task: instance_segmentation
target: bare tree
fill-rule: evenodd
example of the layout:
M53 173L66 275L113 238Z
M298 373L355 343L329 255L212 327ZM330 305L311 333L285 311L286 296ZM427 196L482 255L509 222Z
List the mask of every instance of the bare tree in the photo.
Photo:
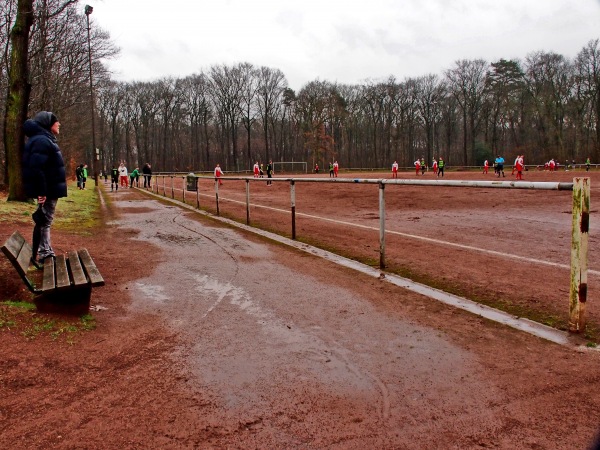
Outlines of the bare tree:
M323 163L325 157L330 157L333 150L333 139L331 135L327 133L325 126L332 114L331 109L331 97L335 92L334 86L328 82L322 82L317 80L309 83L299 92L295 106L295 111L304 138L305 158L307 161L311 153L313 165L316 162Z
M0 46L1 50L0 57L0 92L8 92L9 68L10 35L12 22L15 12L17 4L16 0L0 0ZM0 185L4 185L8 179L8 167L6 159L6 155L4 135L5 125L5 114L0 115L0 129L3 137L0 141ZM6 111L6 105L7 97L0 95L0 111Z
M284 75L279 69L273 69L263 66L257 71L258 81L257 103L262 123L265 149L265 160L271 159L271 137L275 132L274 121L276 112L282 104L284 91L287 87L287 83ZM271 128L271 135L268 133Z
M488 65L486 61L479 59L474 60L461 60L456 62L454 68L446 71L446 76L448 80L450 91L457 101L461 109L463 116L463 164L467 165L470 159L469 150L469 144L472 152L475 147L475 140L477 135L478 127L481 118L479 113L483 103L486 90L485 81L485 77Z
M121 119L123 116L124 105L126 97L126 85L122 83L110 82L100 88L97 97L99 105L99 109L102 119L101 124L106 123L108 127L109 135L105 145L101 145L101 158L104 162L105 168L118 162L118 150L124 141L123 138L124 127ZM103 141L104 133L100 132L101 142Z
M580 120L585 129L585 133L592 136L593 143L589 145L591 154L596 162L600 159L600 40L596 39L590 41L577 56L575 62L575 68L577 76L578 91L582 99L583 104L581 109Z
M524 74L519 61L502 59L490 65L490 69L486 75L486 82L489 93L488 100L489 100L491 136L489 140L492 153L487 156L491 156L499 151L501 147L509 147L514 146L520 149L523 140L518 132L522 128L520 124L522 113L524 81Z
M567 104L571 99L572 67L564 56L553 53L535 52L528 55L525 64L525 79L528 92L533 100L534 112L534 124L538 131L539 140L538 145L545 151L546 158L564 159L569 156L565 150L564 141L564 129Z
M238 132L238 125L242 116L242 107L244 88L244 75L241 63L233 67L229 67L224 65L210 67L210 74L213 91L217 109L222 120L221 126L227 139L222 141L222 145L227 147L227 156L231 155L233 159L232 164L234 170L238 170L238 144L237 140Z
M18 3L15 23L11 31L11 45L9 77L9 88L6 106L4 125L4 143L6 152L9 186L8 200L17 200L22 201L27 200L21 176L22 161L21 163L24 144L24 135L22 126L27 116L27 110L31 88L29 81L28 50L29 46L29 33L33 20L33 0L19 0Z
M252 167L253 162L252 147L251 143L252 127L256 120L258 113L257 99L256 98L258 86L257 70L249 63L243 63L239 65L241 88L241 101L240 105L242 110L241 114L243 127L246 129L246 168Z
M210 143L212 132L209 125L213 115L213 108L210 93L210 83L205 73L199 75L194 75L186 78L184 88L184 96L188 111L190 123L190 137L192 153L192 167L197 168L201 161L206 171L210 166Z
M441 107L445 94L445 86L437 75L431 74L416 79L415 81L417 94L416 101L419 114L423 124L426 146L427 158L426 156L427 165L431 162L434 155L434 144L436 129L441 118Z

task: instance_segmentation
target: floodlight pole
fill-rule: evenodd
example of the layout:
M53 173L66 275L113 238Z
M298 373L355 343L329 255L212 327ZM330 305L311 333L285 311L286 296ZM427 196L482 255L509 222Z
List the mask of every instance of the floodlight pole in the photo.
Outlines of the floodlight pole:
M89 64L90 101L92 134L92 150L91 169L96 187L98 184L98 175L96 169L96 158L98 158L96 147L95 130L94 96L93 83L92 57L91 50L90 22L89 17L94 8L89 5L85 5L85 12L87 23L88 56Z

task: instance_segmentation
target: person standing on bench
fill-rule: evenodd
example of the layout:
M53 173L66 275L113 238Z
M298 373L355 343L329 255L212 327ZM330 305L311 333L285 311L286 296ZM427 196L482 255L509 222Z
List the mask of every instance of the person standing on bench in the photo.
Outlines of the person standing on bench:
M24 125L24 132L28 139L24 148L23 161L23 180L26 193L29 198L37 198L38 207L32 216L35 223L33 232L32 261L36 266L47 258L55 256L51 245L50 228L52 224L58 199L67 196L66 172L63 158L56 137L58 136L61 124L58 119L52 112L41 111L32 119L28 119Z

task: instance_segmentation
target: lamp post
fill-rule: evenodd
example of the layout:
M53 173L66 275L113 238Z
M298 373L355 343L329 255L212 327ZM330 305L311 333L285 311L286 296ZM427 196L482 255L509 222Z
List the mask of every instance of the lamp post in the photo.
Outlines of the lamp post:
M97 156L96 152L95 127L94 99L92 62L91 47L90 24L89 17L93 11L93 7L89 5L85 5L85 12L87 23L88 54L89 66L90 99L91 107L92 142L92 152L91 169L96 187L98 184L98 175L96 171L96 164L95 164Z

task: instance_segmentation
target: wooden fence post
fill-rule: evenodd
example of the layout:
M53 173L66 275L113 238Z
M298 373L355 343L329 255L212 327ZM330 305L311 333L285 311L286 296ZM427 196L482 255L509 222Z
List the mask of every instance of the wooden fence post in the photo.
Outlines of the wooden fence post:
M574 178L573 189L571 260L570 287L570 291L569 332L580 333L584 331L586 320L585 313L587 297L588 244L589 234L590 188L590 178Z

